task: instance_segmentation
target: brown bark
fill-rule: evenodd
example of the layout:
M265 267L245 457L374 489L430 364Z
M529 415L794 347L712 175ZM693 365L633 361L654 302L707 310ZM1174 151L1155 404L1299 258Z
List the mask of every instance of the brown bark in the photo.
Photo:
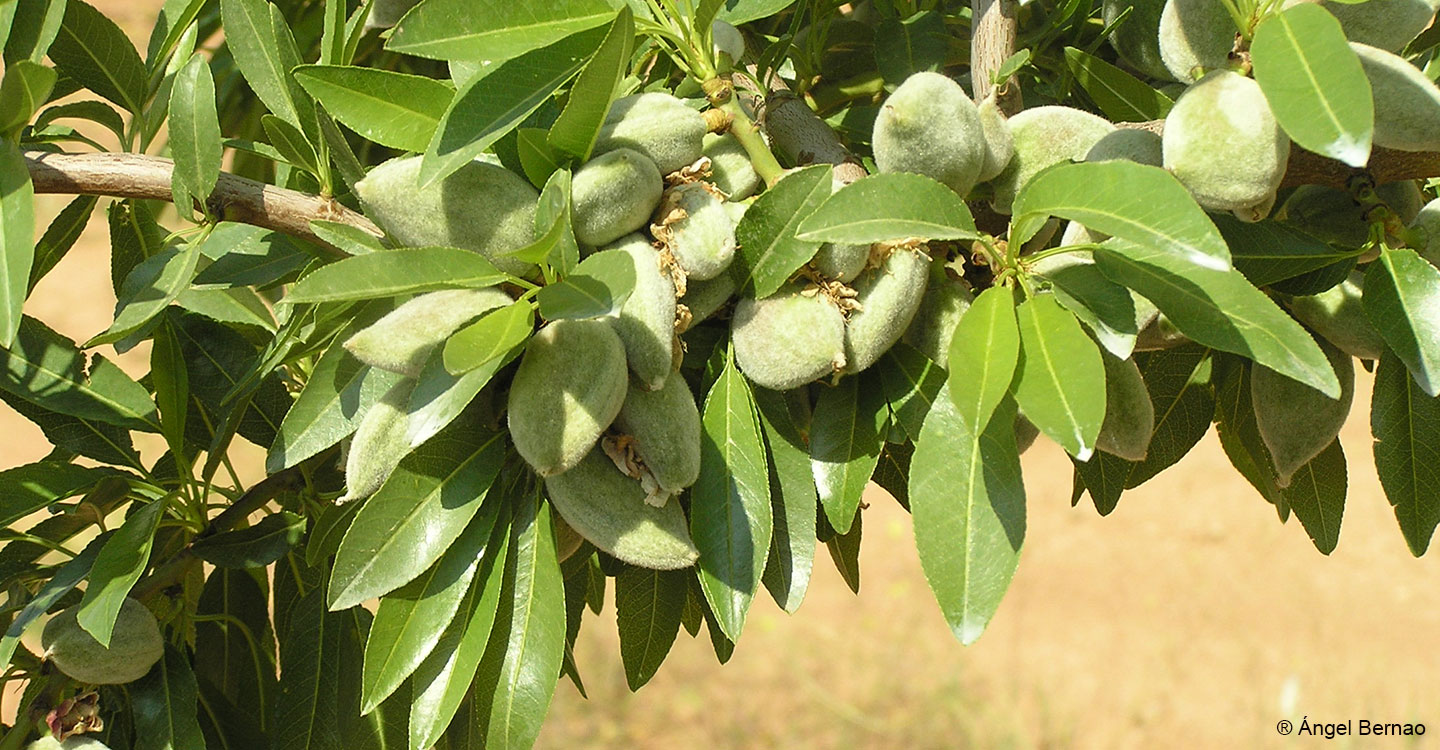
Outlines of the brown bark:
M992 81L993 75L1014 52L1018 25L1016 15L1018 4L1015 0L972 0L971 67L972 88L975 100L979 102L987 98L995 88ZM1013 115L1023 109L1021 91L1017 81L1012 77L1004 83L997 94L997 104L1002 112L1008 116Z

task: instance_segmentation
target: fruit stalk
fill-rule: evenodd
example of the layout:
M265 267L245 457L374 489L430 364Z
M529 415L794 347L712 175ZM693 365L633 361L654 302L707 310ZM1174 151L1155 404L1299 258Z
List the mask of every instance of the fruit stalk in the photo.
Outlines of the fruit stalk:
M783 174L784 170L761 135L759 128L744 110L735 97L732 96L720 106L721 109L732 117L730 131L745 149L756 171L768 186L775 184Z

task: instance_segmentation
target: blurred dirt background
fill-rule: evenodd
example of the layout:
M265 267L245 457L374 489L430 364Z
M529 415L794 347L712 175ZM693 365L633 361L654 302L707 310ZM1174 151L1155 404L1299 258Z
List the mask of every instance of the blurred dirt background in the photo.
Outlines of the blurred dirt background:
M1280 737L1278 720L1426 722L1429 741L1338 739L1335 747L1440 747L1440 584L1440 556L1410 556L1373 472L1368 425L1369 378L1362 372L1352 419L1341 438L1351 462L1350 490L1339 547L1328 559L1316 552L1296 520L1281 526L1272 509L1232 470L1212 434L1180 464L1125 497L1110 518L1099 518L1088 500L1070 508L1071 469L1060 448L1042 439L1024 458L1029 504L1027 542L1016 579L989 630L974 647L963 647L950 634L920 572L908 514L876 487L867 498L860 595L850 593L821 545L808 598L795 616L785 615L761 592L731 663L718 666L707 637L681 634L660 673L636 695L625 687L611 599L602 615L587 619L576 652L590 701L562 680L539 746L568 748L1096 748L1313 746L1314 738ZM80 242L36 290L25 311L79 341L107 328L113 312L103 201ZM50 450L38 429L0 403L0 469L37 460ZM96 4L143 46L157 0L102 0ZM247 480L262 476L263 451L244 443L236 456ZM148 348L116 358L135 377L147 371ZM42 196L40 228L69 201L66 196Z

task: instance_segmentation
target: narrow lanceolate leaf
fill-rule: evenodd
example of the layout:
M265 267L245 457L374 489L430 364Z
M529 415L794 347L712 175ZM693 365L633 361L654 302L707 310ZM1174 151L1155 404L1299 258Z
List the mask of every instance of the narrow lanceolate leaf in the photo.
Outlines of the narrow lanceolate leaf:
M32 318L23 319L16 341L0 357L0 388L54 412L107 423L130 429L158 432L160 428L154 404L143 387L108 361L98 357L88 364L74 343Z
M1374 120L1373 103L1370 84L1355 52L1350 48L1340 22L1325 9L1314 4L1299 3L1281 13L1270 15L1256 28L1250 51L1254 76L1281 127L1298 146L1359 168L1365 166L1370 154Z
M78 196L57 215L35 246L33 256L33 264L30 271L27 292L32 291L37 283L66 255L76 242L85 228L98 200L96 196Z
M303 592L296 589L296 574L292 568L289 575L275 578L275 616L280 666L279 694L274 700L272 746L308 750L342 750L341 729L350 716L358 715L358 690L342 678L342 667L348 651L346 639L353 636L352 614L348 612L327 612L325 605L325 579L311 570L299 572L307 588Z
M366 410L404 376L360 363L343 348L341 340L337 340L316 363L299 397L287 412L267 457L266 466L269 473L276 473L319 453L353 433Z
M142 112L147 94L147 77L144 63L122 30L101 12L82 0L69 0L65 5L64 20L48 54L61 72L79 82L88 89L138 115Z
M22 636L29 625L43 615L63 597L75 588L89 573L100 550L114 532L106 532L91 540L79 554L64 563L14 618L0 639L0 660L10 663Z
M629 298L635 286L635 267L629 256L618 249L595 252L574 267L573 271L560 282L547 285L537 293L536 298L540 313L546 320L592 318L615 314Z
M1334 550L1338 542L1347 492L1347 471L1344 453L1338 439L1294 474L1290 485L1282 491L1282 495L1320 552L1327 555Z
M689 573L683 570L661 571L625 566L616 578L616 614L622 660L628 685L633 692L645 685L656 672L668 654L680 627L682 610L686 601Z
M0 4L0 41L4 42L4 60L7 65L25 59L38 64L42 62L59 31L67 4L64 0L29 0L23 3L19 2ZM18 12L23 4L26 12Z
M319 268L302 278L290 291L283 300L291 303L336 301L394 296L400 294L458 288L492 286L506 277L480 254L463 249L443 247L425 247L394 250L351 257Z
M810 448L811 464L820 502L831 525L841 534L848 532L856 516L865 487L878 461L882 439L881 431L888 415L884 395L874 382L861 383L861 377L847 377L832 387L822 390L816 404L810 430Z
M510 601L501 600L495 624L471 698L482 727L483 747L495 750L526 750L534 745L558 681L565 648L566 620L563 580L556 551L552 514L532 487L516 508L511 543L513 550L506 567L506 578L512 581Z
M454 97L454 89L436 79L373 68L331 65L305 65L293 71L297 82L337 120L370 141L401 150L422 152L431 140L440 120Z
M1212 217L1230 247L1235 267L1256 286L1263 287L1317 271L1354 257L1354 252L1331 244L1294 226L1276 221L1244 222L1231 216L1217 214Z
M114 321L106 331L94 337L85 344L86 348L119 341L139 331L152 321L187 289L194 276L200 255L199 246L191 244L180 247L171 247L137 265L126 278L121 287Z
M440 559L419 577L400 589L382 598L366 642L362 683L361 711L367 715L385 701L430 653L458 610L482 559L495 552L487 549L499 508L497 503L475 516Z
M1422 391L1431 396L1440 395L1440 270L1419 256L1414 250L1402 248L1383 251L1379 262L1371 265L1365 278L1364 307L1370 319L1392 350L1408 368Z
M1237 271L1220 271L1194 265L1167 251L1112 239L1094 254L1101 270L1110 278L1150 299L1181 332L1195 341L1214 348L1247 356L1260 364L1314 388L1332 398L1339 398L1340 387L1332 366L1308 332Z
M387 45L388 49L406 54L439 59L477 61L504 61L560 40L577 32L603 25L614 17L614 7L603 0L561 0L544 3L517 3L500 0L431 0L421 8L407 15L396 28Z
M329 590L329 607L334 610L345 609L387 593L411 581L432 565L473 518L500 468L505 448L504 433L488 433L466 423L436 437L405 458L377 493L366 500L339 547Z
M764 441L769 454L770 486L774 524L771 547L762 576L763 583L781 608L791 613L797 610L808 589L816 547L817 495L806 442L783 394L763 389L753 393L761 420Z
M1404 364L1388 352L1381 360L1377 370L1371 409L1371 430L1375 439L1374 456L1377 472L1401 530L1412 553L1417 557L1425 553L1440 519L1440 399L1423 392L1407 372Z
M22 307L28 292L28 284L34 257L34 191L25 160L15 144L7 140L0 140L0 347L9 348L14 342L22 320Z
M1081 222L1091 230L1126 240L1200 268L1219 272L1230 269L1231 255L1219 231L1173 175L1161 168L1122 160L1100 162L1064 164L1043 171L1023 187L1012 208L1016 230L1012 231L1012 242L1031 239L1050 216Z
M910 465L910 505L914 520L916 545L925 575L955 636L965 645L976 641L994 615L1016 569L1025 533L1025 496L1013 425L1015 406L1008 399L1001 405L983 433L972 432L968 421L960 416L947 392L941 395L928 415Z
M499 600L509 601L513 586L507 586L505 575L510 548L511 524L508 511L502 510L477 573L469 587L454 619L427 656L413 672L408 750L428 750L441 735L467 694L486 649L496 619Z
M205 201L213 190L219 174L222 154L221 136L216 108L214 83L208 63L203 55L196 53L176 75L172 86L168 121L172 159L176 162L173 179L192 198ZM189 204L182 204L185 210Z
M90 575L89 583L80 604L77 619L79 625L103 645L108 646L118 612L129 591L147 567L155 531L165 508L165 500L156 500L133 512L100 551Z
M902 341L895 344L882 358L876 368L881 387L895 420L912 441L918 438L925 417L947 378L946 371L930 360L919 350Z
M1267 501L1278 506L1285 504L1271 458L1258 429L1251 394L1249 367L1242 362L1236 362L1222 377L1218 372L1214 389L1216 404L1214 416L1216 428L1222 447L1234 467Z
M1095 56L1073 47L1066 47L1064 51L1066 63L1080 85L1108 118L1117 122L1144 121L1164 118L1174 104L1170 98L1121 69Z
M706 397L702 420L701 469L699 478L692 489L691 532L699 552L700 584L721 628L731 641L738 639L763 571L773 530L768 471L755 408L748 384L730 360Z
M443 356L446 370L453 374L461 374L471 371L507 354L525 342L534 329L534 310L530 301L522 300L488 313L475 322L453 334L446 342Z
M218 567L236 569L263 568L278 560L291 550L299 545L305 534L306 522L304 516L284 511L266 517L251 526L199 538L190 547L197 557Z
M950 342L948 354L948 396L952 401L957 417L965 422L973 433L983 432L997 407L1009 391L1018 365L1020 342L1013 291L1006 286L994 286L981 293L962 316Z
M797 227L798 236L805 241L861 244L909 238L940 240L974 239L977 235L973 217L961 197L941 183L919 174L892 173L867 176L838 190Z
M315 113L305 94L293 80L290 71L301 64L295 42L283 17L267 0L221 0L221 9L227 44L244 78L256 95L274 115L308 132Z
M1053 296L1041 295L1029 299L1017 309L1021 349L1014 390L1015 398L1028 419L1080 461L1089 460L1106 413L1105 371L1099 350L1081 328L1075 316L1062 308Z
M206 746L197 717L198 705L198 690L196 677L185 654L173 646L167 645L161 660L146 676L127 688L129 694L136 739L134 747L138 750L203 750Z
M7 134L25 124L47 100L56 80L56 70L25 60L20 60L7 68L3 81L0 85L0 134Z
M86 467L54 460L45 460L0 471L0 526L6 527L53 502L81 494L106 477L120 475L120 471L107 467Z
M1056 299L1093 332L1098 343L1118 359L1128 359L1133 351L1138 333L1138 325L1134 299L1128 290L1105 277L1092 261L1076 258L1069 263L1057 263L1045 267L1042 275L1051 282Z
M632 12L628 6L622 6L599 48L581 71L570 91L568 102L548 133L548 141L550 145L583 161L589 158L594 143L609 111L612 99L619 84L628 71L635 33Z
M1216 405L1211 385L1212 361L1210 349L1198 346L1188 345L1166 350L1139 353L1134 356L1150 395L1155 416L1155 427L1145 461L1134 463L1125 481L1125 488L1136 487L1179 461L1204 437L1213 419Z
M736 228L736 238L739 249L731 272L742 289L760 299L776 292L794 272L811 259L822 243L811 240L801 240L796 236L797 226L830 196L832 188L832 168L828 164L808 167L787 176L753 203Z
M419 179L423 186L447 176L487 149L547 100L558 88L577 74L605 37L605 29L590 29L559 40L548 46L528 53L502 64L491 72L461 88L442 119L426 150Z

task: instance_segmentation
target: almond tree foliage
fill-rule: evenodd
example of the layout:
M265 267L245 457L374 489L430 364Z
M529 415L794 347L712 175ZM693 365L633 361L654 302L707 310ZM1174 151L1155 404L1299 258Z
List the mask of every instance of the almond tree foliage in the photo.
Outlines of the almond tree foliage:
M1406 545L1423 555L1440 518L1440 112L1434 1L976 0L555 0L166 0L143 48L86 0L0 0L5 69L0 98L0 399L41 428L55 450L41 461L0 471L5 679L25 682L21 707L0 748L500 748L532 745L561 678L585 688L570 646L613 582L624 671L633 690L654 675L681 628L729 659L757 595L797 609L821 544L857 591L865 486L874 480L914 515L916 547L945 621L964 644L981 636L1021 559L1027 504L1019 455L1042 434L1074 459L1073 505L1088 495L1099 514L1185 456L1214 423L1227 456L1284 523L1293 515L1323 555L1336 548L1346 501L1347 461L1336 436L1352 405L1355 359L1372 372L1373 457ZM80 343L23 314L23 302L102 207L108 220L115 323ZM239 439L268 449L265 480L242 484L228 454ZM76 195L47 228L35 226L35 193ZM151 370L137 381L106 358L145 344ZM161 456L136 451L134 432L159 435Z

